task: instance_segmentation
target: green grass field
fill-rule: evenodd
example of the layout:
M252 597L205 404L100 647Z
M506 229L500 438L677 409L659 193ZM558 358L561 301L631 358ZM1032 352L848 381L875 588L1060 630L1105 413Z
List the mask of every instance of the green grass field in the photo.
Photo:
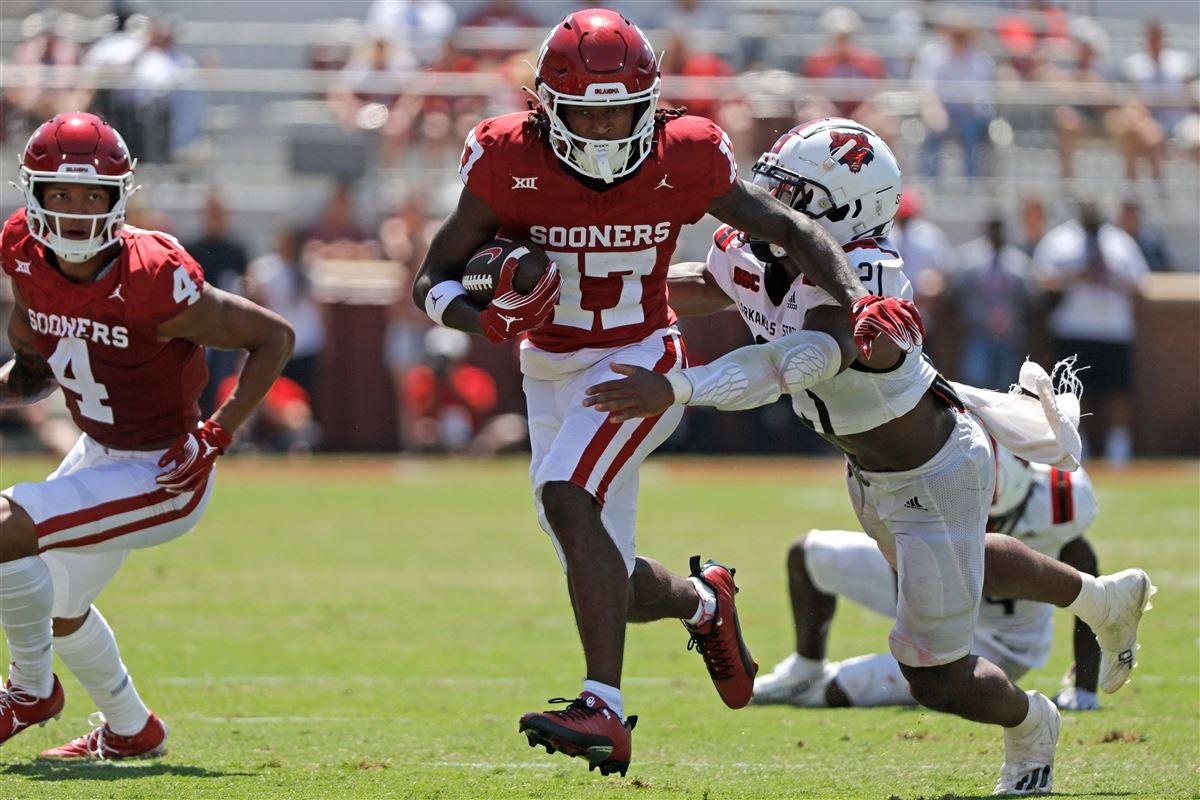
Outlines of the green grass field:
M994 783L1003 753L1000 731L915 709L812 711L773 707L730 711L721 704L679 624L663 622L630 630L625 671L626 709L640 716L628 778L601 778L582 762L530 749L517 730L518 715L580 688L582 658L556 557L534 519L522 462L369 461L329 459L300 463L242 460L225 463L212 505L198 530L169 545L135 554L98 603L113 626L143 697L171 725L170 754L159 761L61 766L35 761L37 751L82 733L93 707L85 692L64 672L68 701L63 720L19 735L0 752L0 798L375 798L915 798L986 797ZM1095 475L1102 507L1093 535L1104 570L1144 565L1160 588L1144 627L1136 680L1094 712L1065 718L1055 788L1070 797L1185 798L1200 793L1200 468L1189 462ZM852 527L854 523L836 462L658 459L644 469L639 549L682 571L693 552L738 566L739 608L747 640L765 670L791 648L782 558L793 536L811 527ZM839 658L886 648L887 622L844 604L834 625L830 655ZM1053 660L1023 683L1051 694L1069 661L1069 625L1063 613ZM3 457L0 482L39 479L51 464Z

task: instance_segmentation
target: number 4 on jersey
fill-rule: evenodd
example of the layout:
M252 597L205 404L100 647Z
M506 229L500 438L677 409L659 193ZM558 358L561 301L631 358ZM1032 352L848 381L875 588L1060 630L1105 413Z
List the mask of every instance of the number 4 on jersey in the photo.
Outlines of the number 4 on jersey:
M189 306L200 300L200 293L185 267L179 266L173 274L173 300L177 303L185 303Z
M110 397L105 386L95 381L90 364L86 340L68 337L60 339L54 352L47 361L59 385L79 397L78 405L80 413L84 416L102 423L113 424L113 410L103 402Z

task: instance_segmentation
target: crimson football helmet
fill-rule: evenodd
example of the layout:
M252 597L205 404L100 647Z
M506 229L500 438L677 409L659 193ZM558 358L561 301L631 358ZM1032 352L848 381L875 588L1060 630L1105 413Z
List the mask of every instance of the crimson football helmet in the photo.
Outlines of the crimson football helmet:
M801 124L781 136L769 152L763 154L753 166L755 182L795 209L816 220L842 244L861 238L887 235L898 209L901 191L901 172L895 157L885 142L869 128L847 118L825 118Z
M583 175L609 182L633 172L651 152L654 133L654 115L661 84L657 59L643 32L622 14L606 9L587 9L574 12L553 28L542 44L537 65L536 92L549 125L550 143L557 157ZM590 139L571 133L561 113L563 105L598 107L634 105L634 122L630 137L613 140Z
M60 113L38 127L27 142L21 157L18 186L25 198L28 227L32 236L64 260L77 263L87 260L117 241L124 223L126 204L135 191L133 170L136 165L119 133L99 116L89 113ZM101 185L111 190L114 196L109 211L103 214L61 214L47 212L41 202L41 188L51 183L75 183ZM63 219L84 220L90 223L90 235L85 240L62 236L61 227Z

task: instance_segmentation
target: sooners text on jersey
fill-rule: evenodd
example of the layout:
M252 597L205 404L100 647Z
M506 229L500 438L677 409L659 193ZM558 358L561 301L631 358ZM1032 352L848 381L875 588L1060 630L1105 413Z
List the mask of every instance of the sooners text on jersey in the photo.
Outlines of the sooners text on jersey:
M122 247L116 261L95 282L73 283L47 261L44 247L29 235L24 208L10 215L0 235L0 258L27 310L36 350L51 366L77 427L102 444L117 449L147 449L194 428L199 418L198 397L208 379L203 348L187 340L159 341L155 328L199 299L204 283L202 269L172 236L125 226L121 236Z
M599 192L575 177L551 151L549 143L524 112L482 121L466 139L459 174L466 186L489 205L501 222L501 233L529 239L545 248L562 274L561 297L550 321L529 334L533 345L552 352L567 352L586 347L614 347L636 342L676 321L666 299L666 273L682 226L701 220L712 200L728 192L737 180L736 162L727 137L718 126L705 118L686 116L668 121L657 133L653 151L634 175Z

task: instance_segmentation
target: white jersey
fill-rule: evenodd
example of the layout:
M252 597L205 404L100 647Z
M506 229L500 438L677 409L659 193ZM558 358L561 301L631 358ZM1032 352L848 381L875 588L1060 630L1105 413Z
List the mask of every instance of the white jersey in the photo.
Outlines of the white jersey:
M793 409L804 422L821 433L835 435L862 433L901 416L916 406L938 373L917 347L890 370L875 371L856 363L836 376L805 392L792 395ZM778 298L768 296L766 269L739 233L725 225L716 232L705 266L720 287L734 302L757 342L773 341L803 328L805 316L810 309L826 305L839 305L833 297L801 276ZM903 262L886 239L865 239L849 243L843 247L866 287L872 294L912 299L912 288L903 271Z
M1097 516L1098 506L1089 476L1082 468L1070 473L1045 465L1032 463L1033 480L1028 497L1020 509L1004 518L990 520L989 531L1012 535L1044 555L1057 559L1064 545L1083 535ZM1038 602L985 597L975 636L992 638L1006 649L1018 653L1024 651L1048 654L1053 640L1053 606ZM1045 662L1043 655L1031 668Z

